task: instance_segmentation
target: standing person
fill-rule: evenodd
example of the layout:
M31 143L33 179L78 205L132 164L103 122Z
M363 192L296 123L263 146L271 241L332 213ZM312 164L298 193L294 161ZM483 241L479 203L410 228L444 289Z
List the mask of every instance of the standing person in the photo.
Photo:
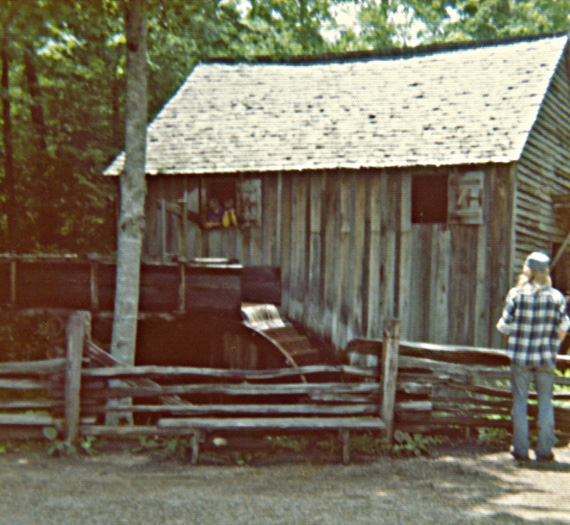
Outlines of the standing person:
M209 200L208 205L206 216L206 220L204 226L208 229L219 227L221 227L222 223L223 213L223 209L218 199L214 197Z
M238 223L237 216L234 204L233 198L229 197L223 200L224 211L222 221L222 225L227 228L232 226L237 228Z
M552 450L555 442L554 409L552 402L555 364L560 345L570 327L570 320L566 312L566 299L561 292L553 288L549 272L550 257L542 253L533 251L527 258L524 264L516 286L509 291L501 317L497 324L497 329L508 337L508 353L511 358L511 379L513 395L512 419L513 423L513 445L512 454L518 461L528 461L529 439L529 426L527 410L530 381L534 380L538 401L538 440L535 452L537 461L554 461Z

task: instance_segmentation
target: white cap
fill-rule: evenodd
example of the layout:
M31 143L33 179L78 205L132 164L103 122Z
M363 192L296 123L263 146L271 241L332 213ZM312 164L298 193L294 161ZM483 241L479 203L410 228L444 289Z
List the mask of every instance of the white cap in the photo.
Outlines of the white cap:
M525 263L529 268L534 269L549 269L550 258L543 253L539 252L533 252L526 259Z

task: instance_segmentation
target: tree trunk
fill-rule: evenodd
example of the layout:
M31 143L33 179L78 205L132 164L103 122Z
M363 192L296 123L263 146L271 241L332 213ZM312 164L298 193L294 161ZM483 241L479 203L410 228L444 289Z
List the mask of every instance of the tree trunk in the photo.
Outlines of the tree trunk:
M146 89L146 19L145 0L128 0L126 4L127 67L125 147L125 167L120 179L120 190L121 200L118 235L117 268L114 315L111 348L111 355L124 364L134 364L136 343L139 294L140 270L144 223L144 205L146 192L145 171L147 110ZM115 423L124 418L124 414L117 414L115 418L107 418L108 422Z
M23 50L24 64L24 70L28 86L29 93L31 98L30 109L30 114L35 133L35 141L40 152L41 160L47 159L47 132L41 100L41 92L33 58L35 54L31 45L26 45Z
M9 79L9 67L10 65L7 47L7 38L1 38L0 59L2 63L1 85L2 101L3 131L4 157L5 190L6 200L6 239L8 251L12 252L15 251L15 239L18 239L17 231L15 186L14 175L14 166L11 111L11 105L9 91L10 86Z

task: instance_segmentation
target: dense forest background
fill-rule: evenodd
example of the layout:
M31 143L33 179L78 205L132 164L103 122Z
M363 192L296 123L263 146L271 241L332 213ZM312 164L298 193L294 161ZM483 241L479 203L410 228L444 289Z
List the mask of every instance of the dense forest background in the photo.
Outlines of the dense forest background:
M124 145L125 49L123 0L0 0L1 128L0 151L0 252L34 252L113 253L115 249L117 183L101 176L102 171ZM172 95L197 62L214 57L249 58L261 55L279 58L300 54L307 55L452 41L550 33L569 30L570 0L364 0L351 2L335 0L148 0L148 113L150 120ZM349 24L339 15L343 11L353 14Z

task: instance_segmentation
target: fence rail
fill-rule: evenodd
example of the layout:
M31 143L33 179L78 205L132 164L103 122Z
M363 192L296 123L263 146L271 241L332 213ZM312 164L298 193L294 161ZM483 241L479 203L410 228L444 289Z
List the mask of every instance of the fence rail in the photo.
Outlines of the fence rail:
M453 427L482 428L511 428L510 413L512 402L510 383L510 359L505 351L497 349L400 341L399 351L398 381L396 394L395 427L404 431L428 431L445 430ZM373 354L381 351L382 340L355 339L348 344L346 351L349 356L353 352L369 352ZM555 406L556 430L562 434L570 434L570 402L567 407ZM570 377L556 375L554 398L556 402L570 401L570 389L560 390L561 387L570 385ZM529 413L531 428L535 428L537 415L536 391L530 391ZM557 369L563 373L570 368L570 356L560 355L557 360Z
M510 428L511 395L509 373L509 359L504 350L408 342L397 340L391 352L385 352L381 340L355 339L346 348L347 363L333 366L317 365L275 370L240 370L163 366L124 366L90 341L90 313L78 311L70 317L67 329L67 357L32 362L0 363L0 439L41 438L45 427L55 427L64 439L72 442L80 436L99 436L118 437L159 435L164 436L184 435L188 429L159 425L160 418L205 417L212 414L221 419L273 416L292 418L300 415L341 419L347 416L381 417L389 435L395 429L406 431L445 431L453 427ZM557 376L554 398L557 403L555 411L557 433L570 434L570 399L570 377ZM111 414L127 415L132 424L119 426L104 424ZM531 391L529 411L532 426L536 426L536 394ZM570 356L559 356L557 364L560 371L570 370ZM123 407L118 400L132 398L132 404ZM256 403L270 393L271 399ZM213 411L212 400L217 403Z

